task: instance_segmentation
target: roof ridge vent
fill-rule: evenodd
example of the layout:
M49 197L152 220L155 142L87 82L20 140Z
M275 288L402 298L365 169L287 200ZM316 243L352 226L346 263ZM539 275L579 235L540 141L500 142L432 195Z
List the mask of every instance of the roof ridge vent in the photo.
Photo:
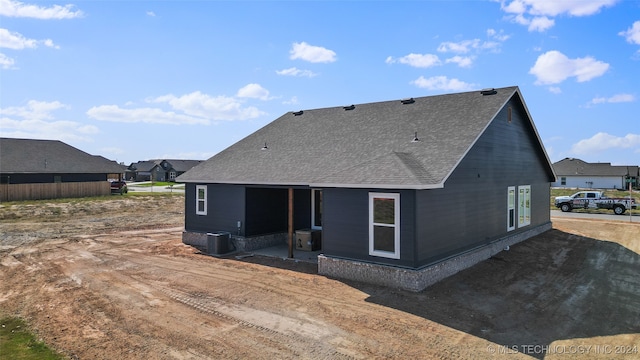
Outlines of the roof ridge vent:
M484 89L483 89L479 92L483 95L493 95L497 93L498 92L494 89L496 88L486 88Z
M401 99L401 103L404 104L411 104L415 102L414 98L410 97L412 98L409 98Z
M299 110L301 111L293 112L294 117L295 116L299 116L303 114L303 110Z
M353 105L344 106L343 109L346 111L355 109L355 105L351 104Z

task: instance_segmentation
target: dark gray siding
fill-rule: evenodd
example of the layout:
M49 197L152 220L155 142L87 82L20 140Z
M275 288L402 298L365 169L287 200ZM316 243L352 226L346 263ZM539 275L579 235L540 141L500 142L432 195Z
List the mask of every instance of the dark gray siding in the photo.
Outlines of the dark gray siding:
M195 189L197 184L187 183L185 193L185 230L201 232L228 231L234 234L238 234L237 222L241 220L240 235L250 236L288 231L288 189L284 187L256 187L240 185L218 184L207 184L207 215L195 215ZM311 206L311 191L307 189L294 189L294 229L310 228Z
M444 189L417 191L416 216L418 220L417 229L417 246L418 266L422 266L442 259L462 251L486 244L507 234L507 190L509 186L531 185L532 207L531 225L513 230L508 234L513 234L550 221L549 209L550 183L550 175L547 171L545 156L541 151L526 116L526 112L519 101L512 99L510 103L501 111L475 145L462 161L447 181ZM512 109L512 122L507 121L509 105ZM518 209L516 203L516 218Z
M246 187L246 236L283 232L288 232L288 188L268 188ZM310 190L306 189L294 189L294 229L310 228L311 205Z
M328 188L323 190L323 241L322 250L326 255L394 265L398 266L413 267L415 258L414 238L415 230L415 191L411 190L393 191L388 190ZM369 255L369 225L368 221L369 207L369 192L400 193L400 220L401 224L400 239L400 254L401 258L397 260Z
M294 189L294 229L306 229L311 227L311 189Z
M237 221L241 221L241 233L244 234L245 228L245 187L240 185L214 184L207 185L207 215L196 215L196 196L195 194L196 184L188 183L185 190L185 230L199 232L228 231L234 234L238 234Z
M520 100L516 97L501 111L447 180L444 189L413 191L378 191L380 192L401 192L401 259L397 260L368 256L368 193L375 190L347 189L324 189L323 252L328 255L366 261L418 268L470 249L489 243L509 234L513 234L550 222L549 207L550 185L552 175L548 170L548 165ZM509 186L516 186L531 185L531 224L507 233L507 192ZM509 107L511 107L511 121L508 120Z

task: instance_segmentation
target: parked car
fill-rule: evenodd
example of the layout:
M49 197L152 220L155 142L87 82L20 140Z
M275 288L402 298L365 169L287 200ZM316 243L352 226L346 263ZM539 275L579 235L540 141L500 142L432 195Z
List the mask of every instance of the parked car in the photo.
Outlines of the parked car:
M128 193L128 189L127 185L125 181L112 181L110 187L111 185L111 193L114 194L120 194L120 195Z
M570 212L573 208L577 209L581 208L586 209L590 208L607 209L613 210L615 214L622 215L628 209L636 209L635 199L631 198L609 198L603 195L603 193L599 191L581 191L569 196L559 196L554 199L555 206L565 212Z

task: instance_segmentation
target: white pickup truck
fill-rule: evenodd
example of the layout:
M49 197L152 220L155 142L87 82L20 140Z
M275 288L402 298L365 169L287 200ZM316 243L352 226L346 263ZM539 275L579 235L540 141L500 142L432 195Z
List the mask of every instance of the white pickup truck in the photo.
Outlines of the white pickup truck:
M599 191L581 191L569 196L561 196L555 197L554 202L555 206L565 212L569 212L573 209L586 209L591 208L608 209L613 210L615 214L620 215L624 214L627 209L636 209L635 199L631 198L609 198L603 195L603 193Z

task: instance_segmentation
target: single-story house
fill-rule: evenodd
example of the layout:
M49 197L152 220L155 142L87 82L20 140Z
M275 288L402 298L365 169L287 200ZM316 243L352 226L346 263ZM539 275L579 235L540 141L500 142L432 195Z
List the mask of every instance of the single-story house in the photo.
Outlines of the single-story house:
M132 164L127 168L126 175L126 179L132 181L174 181L180 175L202 162L201 160L164 159L141 161Z
M321 253L318 257L318 272L323 275L419 291L441 279L496 254L509 246L550 229L549 199L551 182L555 181L555 174L519 88L512 87L289 112L180 176L178 180L186 183L184 244L201 244L209 234L229 232L236 249L247 250L287 241L291 250L292 231L311 229L321 230Z
M62 197L77 197L110 194L109 179L121 179L124 173L125 167L103 157L89 154L60 141L53 140L20 139L14 138L0 138L0 183L3 187L2 198L6 200L39 199ZM31 186L16 186L29 183Z
M552 164L558 180L552 183L552 187L575 188L600 189L627 189L630 183L633 188L638 188L639 166L635 165L611 165L611 163L589 163L579 159L573 158L566 158Z

